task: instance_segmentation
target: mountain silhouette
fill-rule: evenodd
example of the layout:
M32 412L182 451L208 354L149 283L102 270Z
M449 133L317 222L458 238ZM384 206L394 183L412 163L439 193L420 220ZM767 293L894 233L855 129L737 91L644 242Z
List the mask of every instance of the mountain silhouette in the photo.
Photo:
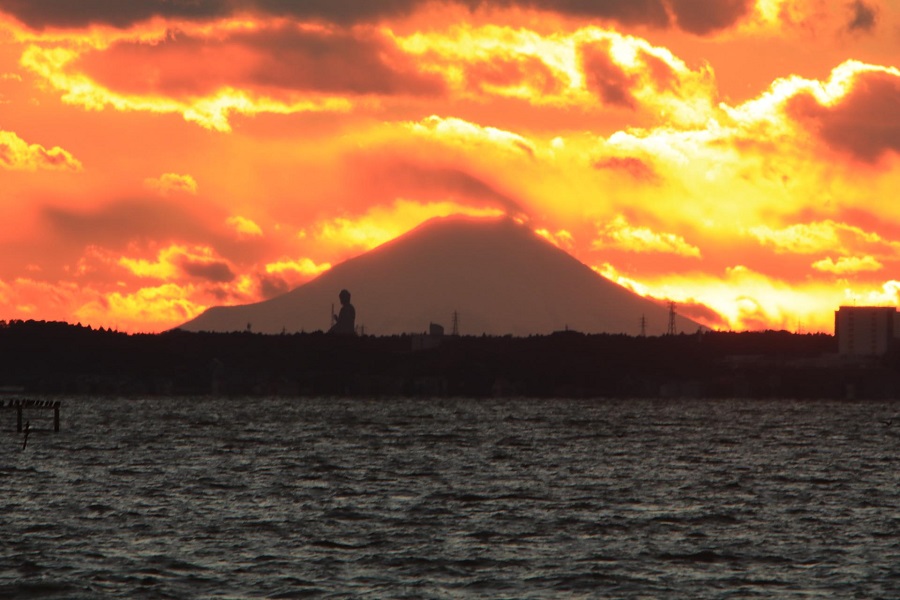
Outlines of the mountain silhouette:
M507 218L490 220L449 217L430 220L409 232L362 255L343 262L308 283L275 298L248 305L211 308L179 328L186 331L240 332L249 326L253 332L272 333L325 330L331 326L330 312L341 289L349 289L356 309L356 322L368 334L383 335L426 332L430 323L442 324L450 332L454 312L458 317L460 335L516 335L547 334L567 328L586 333L610 333L639 334L644 317L648 336L666 333L669 320L668 308L646 299L609 280L525 227ZM695 322L676 315L676 331L695 332L700 326Z

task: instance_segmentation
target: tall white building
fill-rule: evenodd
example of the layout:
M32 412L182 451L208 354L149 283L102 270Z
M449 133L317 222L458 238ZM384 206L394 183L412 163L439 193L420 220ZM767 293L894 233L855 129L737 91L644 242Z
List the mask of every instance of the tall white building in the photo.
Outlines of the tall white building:
M838 341L839 355L844 356L880 356L885 354L897 338L900 327L900 317L895 307L875 307L841 306L835 313L835 335Z

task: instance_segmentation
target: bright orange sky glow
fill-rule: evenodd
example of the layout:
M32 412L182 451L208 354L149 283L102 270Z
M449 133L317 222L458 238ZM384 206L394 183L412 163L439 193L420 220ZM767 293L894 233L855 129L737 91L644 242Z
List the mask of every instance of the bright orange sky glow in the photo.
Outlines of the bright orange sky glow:
M833 310L848 304L900 305L900 0L483 0L429 1L137 0L122 3L55 0L0 1L0 319L59 320L132 332L158 332L188 321L210 306L254 302L288 291L340 262L400 235L429 218L453 214L514 216L600 273L647 297L677 301L680 313L714 329L775 329L833 332Z

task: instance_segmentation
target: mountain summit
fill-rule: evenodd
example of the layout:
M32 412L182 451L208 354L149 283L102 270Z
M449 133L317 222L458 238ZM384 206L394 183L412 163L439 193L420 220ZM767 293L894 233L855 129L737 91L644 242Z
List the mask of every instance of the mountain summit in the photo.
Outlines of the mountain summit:
M646 334L659 335L668 330L668 309L644 298L603 277L567 253L510 219L478 220L461 217L432 219L411 231L364 254L341 263L315 279L283 295L256 304L212 308L180 327L189 331L242 331L250 325L254 332L271 333L324 330L330 326L330 311L341 289L349 289L357 313L356 326L363 326L367 334L382 335L423 332L433 323L443 324L449 333L453 313L458 313L459 333L467 335L530 335L570 329L587 333L611 333L640 334L642 317L646 320ZM677 331L696 331L700 325L683 317L676 317Z

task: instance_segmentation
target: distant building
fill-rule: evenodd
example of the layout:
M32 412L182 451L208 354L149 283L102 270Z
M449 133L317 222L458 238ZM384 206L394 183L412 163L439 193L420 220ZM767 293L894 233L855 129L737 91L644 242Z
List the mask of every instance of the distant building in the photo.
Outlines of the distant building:
M900 327L900 317L895 307L872 307L842 306L835 313L835 335L838 341L839 355L844 356L880 356L885 354L896 341Z
M438 324L430 323L428 333L415 335L412 336L412 352L434 349L440 346L443 340L444 332L444 327Z

